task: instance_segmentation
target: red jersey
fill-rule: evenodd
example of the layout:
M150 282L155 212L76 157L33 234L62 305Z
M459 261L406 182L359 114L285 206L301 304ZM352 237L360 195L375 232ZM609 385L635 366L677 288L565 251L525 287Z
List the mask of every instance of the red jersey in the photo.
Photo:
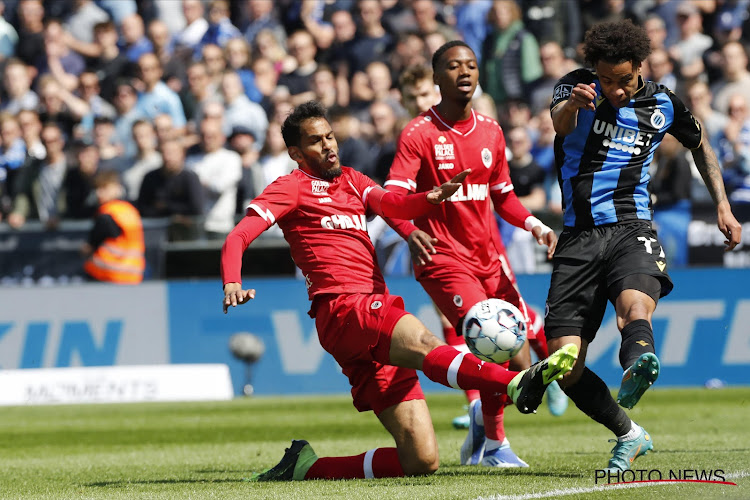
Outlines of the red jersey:
M434 107L412 120L400 135L398 148L385 187L396 192L429 190L451 179L455 174L469 168L473 169L464 182L462 188L436 210L414 220L416 226L437 239L435 260L445 259L465 265L477 275L488 276L496 274L500 267L499 255L503 254L504 250L492 209L491 195L509 193L513 190L505 152L506 144L502 130L497 121L472 110L471 117L466 120L448 124L437 112ZM415 272L419 275L426 266L415 266Z
M253 239L277 222L290 246L292 258L305 277L309 298L325 293L386 293L387 289L382 275L377 265L375 251L366 228L366 212L392 217L399 216L410 218L438 208L427 201L426 193L404 197L388 192L364 175L348 167L342 167L342 174L330 181L313 176L299 169L277 179L252 201L247 210L247 215L229 235L222 250L222 274L224 283L240 281L241 255Z

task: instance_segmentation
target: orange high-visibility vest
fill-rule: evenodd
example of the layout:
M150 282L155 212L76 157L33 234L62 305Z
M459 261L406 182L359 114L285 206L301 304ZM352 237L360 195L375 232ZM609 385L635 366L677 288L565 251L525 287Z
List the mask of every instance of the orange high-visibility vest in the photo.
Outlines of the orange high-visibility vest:
M103 204L99 209L99 214L109 214L122 231L118 237L105 239L104 241L85 262L84 268L89 275L99 281L127 284L136 284L142 282L145 268L145 248L141 217L136 208L128 202L120 200L114 200Z

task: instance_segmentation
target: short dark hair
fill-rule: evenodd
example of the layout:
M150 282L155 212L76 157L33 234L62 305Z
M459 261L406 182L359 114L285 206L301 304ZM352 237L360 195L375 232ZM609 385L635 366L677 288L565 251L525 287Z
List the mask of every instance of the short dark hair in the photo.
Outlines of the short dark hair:
M450 49L454 47L460 46L465 47L474 52L468 44L460 40L454 40L446 43L436 50L432 58L432 66L433 72L437 72L437 68L440 61L443 55Z
M610 22L596 24L585 33L583 53L587 62L594 66L600 61L616 64L628 61L640 63L648 57L651 51L650 40L645 30L635 25L629 20Z
M287 148L294 146L299 146L301 142L301 133L300 128L303 121L314 118L321 118L326 119L326 109L319 101L308 101L296 107L286 118L281 128L282 135Z
M413 87L419 82L426 80L432 82L433 72L430 68L425 65L419 64L414 64L405 68L399 77L399 88L403 93L403 89L409 86Z

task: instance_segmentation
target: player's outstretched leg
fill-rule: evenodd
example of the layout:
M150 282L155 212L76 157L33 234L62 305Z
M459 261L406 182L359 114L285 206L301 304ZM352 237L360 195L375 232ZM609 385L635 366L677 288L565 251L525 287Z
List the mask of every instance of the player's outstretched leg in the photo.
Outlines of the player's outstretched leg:
M633 422L631 425L631 431L626 435L615 440L609 440L617 443L612 450L613 456L609 461L608 468L611 471L624 471L630 469L634 460L640 456L647 454L649 450L653 449L653 442L649 434L642 428Z
M653 353L648 352L643 354L624 372L620 388L617 397L617 401L622 407L630 409L634 407L648 388L657 380L660 372L660 364L657 356Z
M307 441L303 440L293 440L291 446L285 450L285 453L280 462L272 468L259 473L255 473L249 480L254 482L273 481L282 481L303 480L311 466L319 459Z
M468 415L469 419L468 434L460 450L460 461L461 465L478 465L481 461L484 453L485 439L485 429L483 421L481 400L477 399L470 403Z
M567 373L571 371L578 356L578 347L574 344L566 344L547 358L536 363L529 368L516 375L508 385L507 392L520 412L526 414L535 412L542 400L545 390L550 383L561 378Z

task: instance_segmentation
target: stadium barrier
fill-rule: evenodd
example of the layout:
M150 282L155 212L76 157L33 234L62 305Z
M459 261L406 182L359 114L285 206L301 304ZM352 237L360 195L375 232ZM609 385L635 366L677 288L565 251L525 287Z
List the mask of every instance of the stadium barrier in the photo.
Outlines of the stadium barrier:
M21 287L0 287L0 302L3 312L0 322L0 370L59 367L215 363L228 364L235 394L241 394L245 385L251 382L255 394L339 393L349 391L349 384L330 355L324 352L318 342L313 321L307 314L309 307L304 282L291 278L246 279L245 284L258 290L255 300L223 314L220 306L223 296L219 281L151 282L136 287L95 284L25 288ZM716 269L673 270L674 292L660 302L653 319L657 350L663 369L657 386L700 386L715 378L729 385L750 385L750 288L750 269ZM610 386L618 386L621 370L618 360L619 336L611 306L594 343L590 346L587 362ZM434 307L418 283L411 278L387 279L391 291L404 297L408 310L417 315L433 332L441 331ZM264 341L266 353L250 367L232 356L228 343L232 334L250 332ZM549 275L519 276L519 284L529 304L543 312ZM441 386L425 380L426 391L443 390Z

